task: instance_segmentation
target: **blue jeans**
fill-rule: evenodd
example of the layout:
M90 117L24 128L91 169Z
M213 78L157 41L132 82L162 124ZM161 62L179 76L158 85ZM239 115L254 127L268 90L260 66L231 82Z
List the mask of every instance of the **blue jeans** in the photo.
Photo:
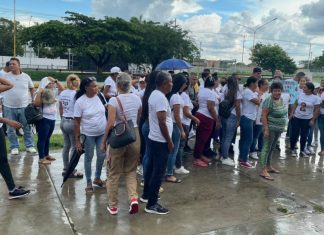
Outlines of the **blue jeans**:
M253 131L254 121L244 116L241 116L240 127L241 127L240 132L241 130L240 137L239 145L240 157L240 161L244 161L244 162L248 161L248 157L250 148L253 141Z
M75 143L74 124L74 120L72 119L67 119L63 117L61 120L60 127L62 131L64 139L64 144L62 153L64 170L66 170L68 167L70 159L70 153L72 153L74 151L75 147Z
M54 130L55 126L55 120L51 120L46 118L42 118L41 120L36 123L36 129L38 137L37 146L38 153L39 155L39 159L43 159L45 157L49 155L49 150L50 138Z
M183 160L182 162L184 150L184 146L185 147L187 140L188 142L189 128L191 126L182 124L184 131L186 134L186 138L182 140L180 140L180 142L178 152L176 156L176 160L175 164L176 168L180 168L183 164L182 165Z
M24 133L24 140L26 148L29 148L34 146L34 142L33 137L30 126L27 122L24 114L25 108L9 108L4 106L4 117L21 123L23 127L22 126ZM16 129L8 125L7 126L7 136L10 143L10 149L19 148L19 145L16 133Z
M153 141L149 139L148 142L150 146L149 153L147 156L147 170L145 176L145 181L142 198L148 199L147 208L157 203L159 191L163 178L165 174L168 158L166 157L168 154L168 148L167 143Z
M145 152L143 158L142 157L143 174L144 179L145 179L145 175L147 170L147 163L148 155L150 150L149 139L148 137L149 133L149 123L147 119L143 124L141 130L142 130L142 134L144 138L145 142Z
M84 165L86 178L87 184L90 184L91 182L92 171L91 169L92 159L94 155L94 150L96 146L96 153L97 157L96 166L95 178L96 178L100 179L102 168L104 162L105 156L105 152L100 151L100 146L102 142L103 138L103 134L99 136L86 136L86 139L84 145L85 152L84 159Z
M262 125L257 125L256 123L253 128L253 140L250 148L250 152L256 152L256 145L258 141L258 151L261 151L263 146L263 134Z
M224 159L228 158L229 154L229 149L232 143L232 140L236 132L237 126L237 116L233 114L232 114L226 119L222 117L221 119L222 125L222 129L221 148L221 155Z
M320 133L320 139L321 151L324 151L324 114L320 114L320 116L318 118L318 125Z
M166 174L166 176L172 176L175 164L176 158L178 152L180 141L181 136L180 135L180 131L176 123L173 123L172 141L174 145L174 147L171 153L169 153L168 158Z

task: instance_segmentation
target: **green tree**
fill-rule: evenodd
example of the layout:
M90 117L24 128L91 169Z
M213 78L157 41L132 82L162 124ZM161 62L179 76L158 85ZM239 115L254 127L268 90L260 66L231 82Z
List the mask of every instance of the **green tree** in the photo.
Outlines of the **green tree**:
M0 55L7 56L12 56L13 54L13 40L14 24L13 22L9 20L4 18L0 18ZM19 55L23 55L23 49L19 41L20 40L16 40L16 54ZM17 32L17 36L23 27L16 20Z
M317 57L311 62L311 66L312 68L321 69L324 67L324 51L323 51L321 56Z
M278 45L264 45L259 43L255 45L256 46L252 49L252 53L250 59L251 61L266 70L272 71L272 75L274 75L275 70L278 69L285 73L292 74L296 71L297 68L295 63L292 58L290 58L286 52Z

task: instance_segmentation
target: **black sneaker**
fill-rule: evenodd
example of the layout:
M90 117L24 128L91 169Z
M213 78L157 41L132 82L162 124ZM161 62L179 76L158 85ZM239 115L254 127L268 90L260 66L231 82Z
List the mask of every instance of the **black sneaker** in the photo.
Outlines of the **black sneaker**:
M24 197L30 194L30 190L26 190L22 187L18 187L20 188L16 188L13 192L9 192L9 199L14 199Z
M142 198L141 196L139 200L141 201L139 202L146 203L148 202L148 199L142 196ZM160 200L160 194L158 194L158 200Z
M145 212L149 213L154 214L164 215L169 213L169 210L163 207L157 203L155 205L148 207L145 208Z

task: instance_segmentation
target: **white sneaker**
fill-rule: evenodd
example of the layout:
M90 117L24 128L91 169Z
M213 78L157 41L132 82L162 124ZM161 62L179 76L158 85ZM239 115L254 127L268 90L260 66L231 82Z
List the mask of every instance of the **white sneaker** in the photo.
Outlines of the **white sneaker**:
M301 151L300 153L300 157L307 158L309 158L309 156L306 152L306 151ZM306 148L304 149L306 150Z
M251 152L249 155L252 159L257 160L259 159L257 153L258 152Z
M37 153L36 149L33 147L28 147L30 148L26 148L26 150L28 153L32 153L33 154Z
M315 154L314 150L312 146L308 146L307 149L310 155L315 155Z
M311 154L308 148L306 146L304 150L305 151L300 151L303 152L307 155L310 155Z
M11 149L11 155L19 155L19 151L18 148L13 148L15 149Z
M191 172L187 170L184 168L184 166L179 167L181 168L177 168L173 171L177 174L188 174Z
M235 166L235 164L233 160L229 158L225 158L227 159L222 159L222 164L224 165L231 166Z
M137 167L137 171L136 171L138 175L144 176L143 175L143 166L142 165L138 165Z

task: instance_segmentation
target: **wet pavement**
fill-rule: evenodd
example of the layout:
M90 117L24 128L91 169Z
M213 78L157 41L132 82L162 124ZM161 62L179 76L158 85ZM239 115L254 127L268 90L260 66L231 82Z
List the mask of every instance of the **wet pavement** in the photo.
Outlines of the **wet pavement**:
M166 190L161 195L161 203L171 210L169 214L162 216L146 214L144 210L144 204L140 204L140 212L135 215L128 215L128 205L125 184L122 177L120 187L120 209L118 215L114 216L110 215L106 209L107 203L106 189L96 188L93 195L86 195L84 189L86 185L85 179L69 179L61 189L63 164L60 152L52 153L58 159L49 166L38 166L37 156L9 156L10 165L17 185L28 186L32 191L28 198L17 200L8 200L4 180L0 178L0 235L10 234L34 234L115 234L119 235L128 234L136 235L183 234L223 235L238 234L324 234L324 174L323 157L315 156L309 159L288 157L284 160L278 160L279 153L275 151L273 158L273 164L282 174L274 175L275 181L265 181L258 176L260 170L258 166L254 169L243 169L237 166L233 167L223 166L216 162L207 169L196 168L192 164L192 155L187 155L185 159L185 165L191 172L186 176L178 176L184 181L180 184L164 183L162 187ZM281 155L285 155L285 139L281 138ZM84 172L82 158L77 169ZM106 179L105 166L102 172L102 179ZM139 196L142 190L139 185Z

